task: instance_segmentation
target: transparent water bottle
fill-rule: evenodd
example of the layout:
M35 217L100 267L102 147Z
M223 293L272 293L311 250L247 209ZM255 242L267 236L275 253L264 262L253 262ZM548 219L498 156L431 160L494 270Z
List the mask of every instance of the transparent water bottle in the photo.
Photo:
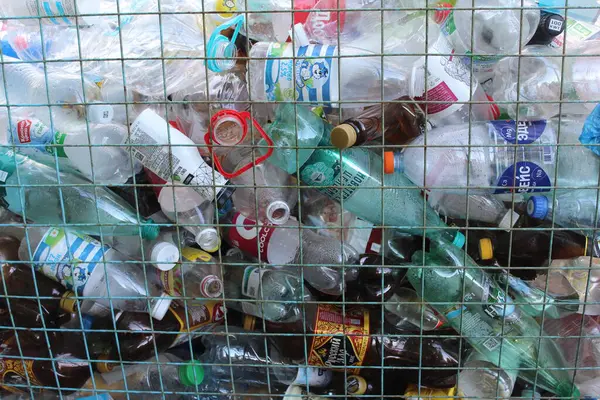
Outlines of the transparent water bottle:
M421 300L413 289L405 288L402 287L395 290L394 295L384 303L385 313L385 320L399 329L405 329L409 326L414 329L421 329L424 331L434 330L441 326L444 321L428 306Z
M127 311L148 312L156 319L162 319L170 306L171 300L161 289L160 283L153 276L152 271L147 271L139 264L128 262L113 249L90 237L69 229L57 228L28 228L26 237L21 243L19 254L21 260L30 261L35 269L81 296L87 297L104 306Z
M557 190L555 197L542 195L531 196L527 204L527 212L529 216L538 219L544 219L566 228L579 229L583 229L585 234L590 235L594 235L593 229L598 226L599 209L598 194L596 189L581 189L579 190Z
M457 380L457 386L458 394L466 398L488 398L509 399L513 391L518 373L516 370L508 370L498 367L499 361L491 362L483 355L474 350L469 353Z
M40 224L69 224L75 226L79 232L97 236L138 235L151 240L158 236L159 226L152 225L140 218L130 205L114 193L101 186L91 187L88 181L73 173L62 171L57 172L54 168L37 162L6 148L0 148L0 180L3 184L3 199L7 208L18 215Z

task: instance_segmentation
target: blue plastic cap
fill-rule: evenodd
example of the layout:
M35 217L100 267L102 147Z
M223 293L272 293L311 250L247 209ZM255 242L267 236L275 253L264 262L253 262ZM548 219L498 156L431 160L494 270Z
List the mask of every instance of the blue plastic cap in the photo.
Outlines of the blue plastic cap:
M464 235L460 232L456 232L456 235L454 239L452 244L458 248L463 248L466 242L466 239Z
M548 200L546 196L533 196L528 200L527 207L527 214L533 218L539 219L543 219L547 216L548 212Z

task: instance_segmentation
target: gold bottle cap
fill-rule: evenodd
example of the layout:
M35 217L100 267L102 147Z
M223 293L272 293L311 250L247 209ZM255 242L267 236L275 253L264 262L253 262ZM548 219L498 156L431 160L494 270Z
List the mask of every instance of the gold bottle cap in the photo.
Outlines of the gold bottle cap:
M69 313L73 313L76 312L77 306L77 300L73 291L65 291L61 297L60 302L59 304L60 308Z
M356 375L351 375L347 377L346 384L348 394L354 396L361 396L366 394L368 387L367 381L363 377Z
M485 261L486 260L491 260L493 257L493 247L491 239L487 238L484 238L479 240L479 254L481 259Z
M356 143L357 139L357 134L355 129L351 125L347 124L342 124L332 129L331 135L331 141L334 146L340 149L344 149L348 148L352 146Z
M110 362L102 361L96 363L96 368L98 372L102 374L110 372L115 368L116 364ZM100 360L108 360L110 356L104 355L102 355L97 358Z

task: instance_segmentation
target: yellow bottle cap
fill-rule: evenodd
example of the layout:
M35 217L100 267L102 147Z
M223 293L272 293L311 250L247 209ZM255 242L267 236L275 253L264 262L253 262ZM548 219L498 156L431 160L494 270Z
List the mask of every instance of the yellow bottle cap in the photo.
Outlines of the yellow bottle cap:
M254 331L256 323L256 317L248 315L246 315L244 316L243 325L243 329L247 331Z
M60 308L69 313L72 313L76 312L77 306L77 300L73 291L65 291L61 297L59 304Z
M336 147L340 149L344 149L348 148L352 146L356 143L357 139L357 134L355 130L351 125L347 124L342 124L332 129L331 134L331 143Z
M361 396L366 394L368 387L367 381L363 377L356 375L351 375L347 377L346 384L348 394L354 396Z
M485 261L486 260L491 260L493 257L493 245L491 239L487 238L484 238L479 240L479 254L481 259Z
M110 372L115 368L116 364L110 362L102 361L96 363L96 368L98 372L102 374ZM108 360L110 356L104 355L102 355L97 358L100 360Z

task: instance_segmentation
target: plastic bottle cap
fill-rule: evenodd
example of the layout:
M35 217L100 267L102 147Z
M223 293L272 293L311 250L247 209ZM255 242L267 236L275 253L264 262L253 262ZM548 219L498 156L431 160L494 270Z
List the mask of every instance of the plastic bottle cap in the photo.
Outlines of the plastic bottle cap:
M543 219L547 216L548 212L548 198L545 196L533 196L528 200L527 207L527 214L533 218L539 219Z
M511 226L514 226L520 217L520 215L512 210L508 210L502 218L499 223L499 227L506 230L510 230ZM512 225L511 223L512 220Z
M266 211L267 219L272 223L276 225L280 225L284 224L289 220L291 212L289 205L283 201L275 201L270 203Z
M87 106L87 118L90 123L105 124L109 123L113 120L114 114L114 110L111 105L103 104L92 104Z
M564 19L561 15L552 13L542 12L542 16L540 24L543 26L547 34L553 36L557 36L563 33L565 25Z
M154 221L150 219L149 219L145 221L144 222L141 228L142 228L142 237L143 239L147 239L151 241L156 240L160 232L160 227L156 225L154 225Z
M366 380L362 377L355 375L351 375L347 377L346 384L347 392L349 395L358 396L365 395L368 389L368 385Z
M247 315L244 315L243 324L243 329L247 331L254 331L254 330L256 326L256 317L249 315L245 314Z
M162 320L169 308L172 301L172 299L168 297L169 295L164 292L156 302L151 311L151 316L158 320Z
M228 115L218 119L215 124L212 131L212 138L215 143L220 145L231 146L238 144L245 138L244 128L241 119L232 115Z
M65 291L61 297L61 299L59 303L60 308L69 313L73 313L76 311L77 305L77 299L73 296L75 295L73 291Z
M174 268L179 260L180 254L179 249L173 244L169 242L161 242L153 246L151 253L151 259L155 267L162 271L168 271Z
M460 232L456 232L455 238L454 239L452 243L454 246L460 249L462 249L466 242L466 237Z
M394 173L395 169L395 156L394 152L390 151L386 151L385 153L384 151L384 171L386 174L390 174Z
M491 239L487 238L482 238L479 242L479 254L481 259L485 261L486 260L491 260L493 257L493 245Z
M331 143L336 147L340 149L345 149L351 147L356 143L357 139L357 133L353 126L346 124L340 124L334 128L331 132Z
M104 361L110 359L110 357L106 355L102 355L97 358L102 362L100 362L96 363L96 369L102 374L111 372L115 367L115 363Z
M179 379L182 384L186 386L193 386L200 385L204 381L205 373L204 367L200 364L194 363L188 363L190 364L183 365L179 367Z
M216 252L219 248L221 243L220 238L218 232L215 228L207 228L202 231L196 235L195 240L198 245L204 250L208 252Z
M297 46L301 47L310 45L310 41L302 23L296 23L290 31L290 37L295 42ZM293 34L292 36L292 31L293 29Z
M200 286L200 291L203 297L212 298L216 298L220 297L223 293L223 282L218 276L214 275L209 275L202 279Z

